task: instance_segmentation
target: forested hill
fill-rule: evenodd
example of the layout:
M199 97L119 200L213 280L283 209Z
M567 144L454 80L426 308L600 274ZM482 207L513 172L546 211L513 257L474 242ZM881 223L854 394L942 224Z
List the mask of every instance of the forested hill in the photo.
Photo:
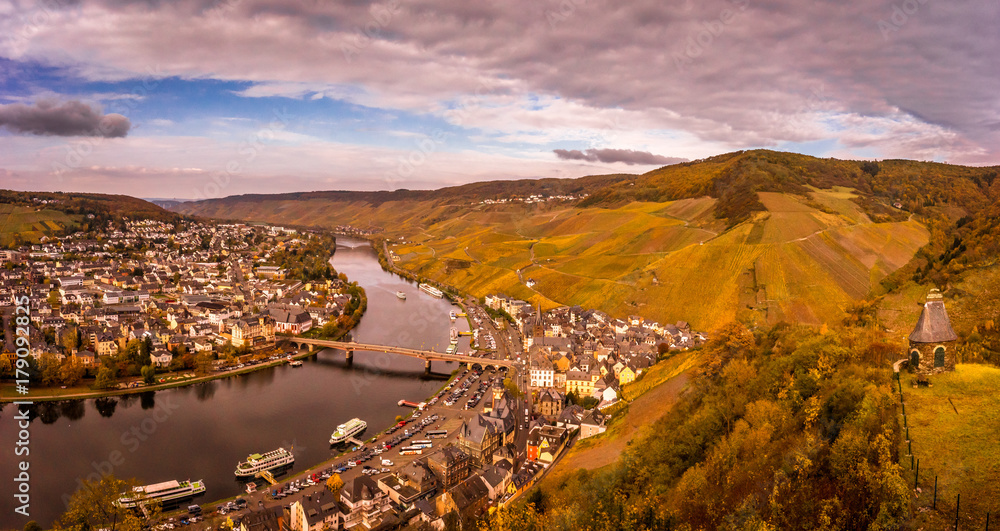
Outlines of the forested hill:
M922 215L931 207L949 205L973 211L980 209L1000 194L1000 187L993 186L998 174L998 167L970 167L908 160L862 161L823 159L798 154L765 150L755 150L729 153L701 160L668 166L649 172L630 182L612 184L595 191L583 205L613 205L625 201L663 201L702 196L711 196L719 199L715 214L733 223L747 218L751 212L766 210L756 197L757 192L780 192L804 194L812 188L848 187L860 192L872 215L890 217L900 215L889 207L898 202L901 211Z
M109 222L121 223L124 218L137 219L151 219L160 221L175 222L181 219L180 215L143 200L128 196L85 193L0 191L0 247L17 247L29 243L37 243L41 238L65 235L78 230L88 231L92 228L104 226Z
M86 193L48 192L29 192L6 190L0 190L0 203L27 207L44 205L48 208L61 211L69 215L84 215L126 217L134 219L151 219L161 221L174 221L181 219L179 215L145 200L125 195Z

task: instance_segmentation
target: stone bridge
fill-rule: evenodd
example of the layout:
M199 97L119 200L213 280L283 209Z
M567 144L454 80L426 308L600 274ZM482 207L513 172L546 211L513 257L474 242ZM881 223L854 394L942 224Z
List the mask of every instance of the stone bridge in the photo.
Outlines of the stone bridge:
M312 352L316 347L341 349L345 351L347 360L352 361L354 351L378 352L401 355L418 358L425 360L425 370L430 371L431 362L435 360L456 362L466 364L469 368L476 364L485 367L516 369L517 364L510 360L500 360L456 354L452 354L393 346L317 339L296 337L279 338L279 341L286 341L299 349L306 347Z

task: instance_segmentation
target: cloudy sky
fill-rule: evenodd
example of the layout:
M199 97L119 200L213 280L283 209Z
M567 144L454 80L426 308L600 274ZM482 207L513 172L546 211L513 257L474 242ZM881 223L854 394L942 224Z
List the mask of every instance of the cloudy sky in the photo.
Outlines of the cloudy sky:
M577 176L598 173L648 171L662 165L742 149L762 147L837 158L907 158L977 165L1000 165L1000 5L994 0L774 0L509 0L502 2L434 0L7 0L0 2L0 187L20 189L107 192L149 197L203 198L236 194L335 189L431 188L477 180Z

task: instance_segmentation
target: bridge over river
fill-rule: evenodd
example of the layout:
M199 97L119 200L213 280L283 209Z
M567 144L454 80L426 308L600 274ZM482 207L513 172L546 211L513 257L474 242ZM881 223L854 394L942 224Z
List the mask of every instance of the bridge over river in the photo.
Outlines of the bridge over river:
M463 363L470 367L475 364L485 367L516 369L518 364L511 360L501 360L464 355L443 353L429 350L421 350L402 347L372 344L295 337L281 338L301 349L306 345L311 352L317 347L341 349L345 351L347 360L352 360L354 351L362 351L395 354L425 359L425 370L430 371L431 362L436 360Z

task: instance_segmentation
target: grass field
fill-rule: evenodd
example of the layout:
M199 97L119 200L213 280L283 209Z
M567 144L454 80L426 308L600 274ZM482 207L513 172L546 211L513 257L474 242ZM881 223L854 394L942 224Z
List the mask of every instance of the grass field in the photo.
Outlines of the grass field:
M911 377L906 373L902 373L903 391L914 457L920 460L919 484L923 493L915 500L918 508L932 505L934 478L938 477L937 515L917 511L918 523L923 515L929 525L944 517L949 522L954 518L956 498L961 494L960 511L962 529L982 528L987 510L992 513L991 525L1000 525L1000 437L1000 369L983 365L959 364L954 372L931 377L932 387L915 389L907 385ZM909 461L907 457L904 462L911 485L915 474L909 471ZM907 451L904 442L903 455Z

